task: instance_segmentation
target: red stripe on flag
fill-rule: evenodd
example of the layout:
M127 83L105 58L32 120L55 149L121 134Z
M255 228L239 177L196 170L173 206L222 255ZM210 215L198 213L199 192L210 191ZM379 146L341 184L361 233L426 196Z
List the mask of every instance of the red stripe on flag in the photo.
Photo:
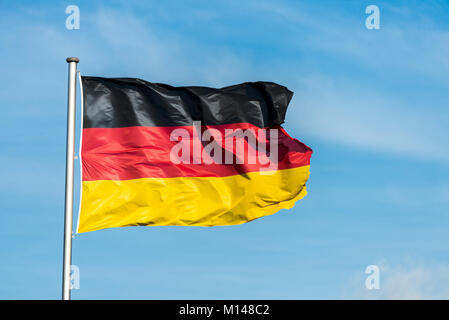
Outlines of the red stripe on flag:
M144 127L106 128L83 128L82 151L83 181L104 180L126 180L142 178L197 177L220 177L259 171L268 170L269 164L257 160L251 164L248 158L249 150L257 152L255 148L244 137L235 138L232 150L225 143L226 129L253 130L257 133L260 128L247 123L235 124L201 127L202 134L207 128L215 138L221 136L223 140L218 139L214 141L220 144L223 154L221 163L225 163L225 153L230 151L234 154L232 164L205 164L205 158L197 155L203 155L204 147L210 142L202 142L197 138L193 138L187 141L191 144L189 163L173 163L170 157L170 152L179 142L170 140L170 134L176 129L184 129L192 138L195 134L194 126L176 127ZM309 165L312 152L310 148L297 140L290 137L281 127L277 127L278 131L278 161L270 163L277 169L286 169ZM243 163L237 163L236 154L240 156L235 147L239 140L244 147L244 156ZM267 130L267 139L257 135L256 145L265 143L269 146L270 138ZM211 129L216 129L215 134Z

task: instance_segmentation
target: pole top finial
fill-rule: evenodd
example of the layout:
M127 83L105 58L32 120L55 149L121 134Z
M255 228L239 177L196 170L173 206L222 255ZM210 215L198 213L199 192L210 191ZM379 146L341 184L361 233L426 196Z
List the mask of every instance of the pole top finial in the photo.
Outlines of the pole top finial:
M79 61L79 59L75 57L69 57L66 59L67 63L69 63L73 62L78 63Z

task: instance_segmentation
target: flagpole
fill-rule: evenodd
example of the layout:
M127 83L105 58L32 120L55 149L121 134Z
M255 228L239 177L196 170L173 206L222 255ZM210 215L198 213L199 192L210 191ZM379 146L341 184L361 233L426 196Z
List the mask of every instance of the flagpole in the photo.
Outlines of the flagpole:
M68 66L68 95L67 128L66 155L66 168L65 203L64 238L63 263L63 273L62 296L62 300L70 300L70 275L71 267L72 245L73 203L74 161L75 134L76 100L76 72L79 59L75 57L70 57L66 59Z

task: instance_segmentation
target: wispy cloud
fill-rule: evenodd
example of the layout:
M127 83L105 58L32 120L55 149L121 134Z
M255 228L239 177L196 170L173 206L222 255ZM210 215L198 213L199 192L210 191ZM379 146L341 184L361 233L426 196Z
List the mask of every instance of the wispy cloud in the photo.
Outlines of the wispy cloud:
M364 274L356 275L351 281L349 287L345 288L343 298L358 299L380 299L384 300L397 299L449 299L449 266L441 264L412 266L392 266L384 262L378 264L380 271L380 289L376 290L369 290L365 288L365 279L368 275Z
M448 89L447 76L449 69L449 32L429 16L447 7L419 4L410 9L400 5L389 4L381 7L382 28L378 31L369 31L364 26L365 13L363 4L359 5L359 11L336 10L332 5L325 7L308 4L289 5L280 3L265 2L258 7L282 18L287 31L279 37L289 46L296 48L299 62L293 62L301 72L291 81L295 94L290 121L298 130L318 138L364 149L445 163L449 163L449 143L446 138L449 115L445 93Z
M449 142L446 138L449 118L449 111L438 107L438 112L429 111L429 106L418 107L414 102L394 94L380 95L369 87L357 84L352 81L335 77L319 75L310 75L299 80L294 103L294 107L301 112L295 113L297 126L306 132L321 139L350 145L365 149L402 155L417 158L449 163Z
M380 9L381 25L380 30L373 31L365 29L365 8L370 2L361 2L356 5L344 6L330 1L327 6L304 3L288 4L280 2L265 2L257 2L257 9L272 14L273 19L277 16L283 20L278 21L285 27L285 32L279 35L279 39L284 39L300 51L304 51L325 54L327 58L333 60L339 59L340 63L350 62L349 67L354 69L360 67L367 68L374 73L391 73L401 71L407 74L417 74L441 81L447 79L446 75L449 68L449 29L441 26L438 20L438 13L449 11L449 6L445 4L415 2L412 8L400 2L387 3L379 5Z
M182 84L199 84L220 86L225 85L243 73L246 69L245 63L228 48L196 42L183 38L180 34L164 31L160 29L131 12L124 12L113 9L104 8L89 15L88 20L96 35L102 44L89 54L90 58L97 61L102 54L108 55L110 64L112 61L115 65L114 70L122 70L123 75L141 77L156 82L166 82ZM105 69L105 64L100 64L96 67L91 68L95 61L88 61L92 62L85 68L100 73Z

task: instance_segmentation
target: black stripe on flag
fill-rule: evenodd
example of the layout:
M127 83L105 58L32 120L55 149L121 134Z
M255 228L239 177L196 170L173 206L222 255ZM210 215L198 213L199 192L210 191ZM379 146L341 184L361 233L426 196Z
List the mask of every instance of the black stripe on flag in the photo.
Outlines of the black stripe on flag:
M238 123L249 123L258 127L263 128L280 125L284 122L285 114L293 93L285 87L271 82L248 82L219 89L195 86L185 87L174 87L166 84L152 83L140 79L128 78L106 78L82 76L84 97L84 128L115 128L137 126L191 126L193 121L201 121L202 125L216 125Z

